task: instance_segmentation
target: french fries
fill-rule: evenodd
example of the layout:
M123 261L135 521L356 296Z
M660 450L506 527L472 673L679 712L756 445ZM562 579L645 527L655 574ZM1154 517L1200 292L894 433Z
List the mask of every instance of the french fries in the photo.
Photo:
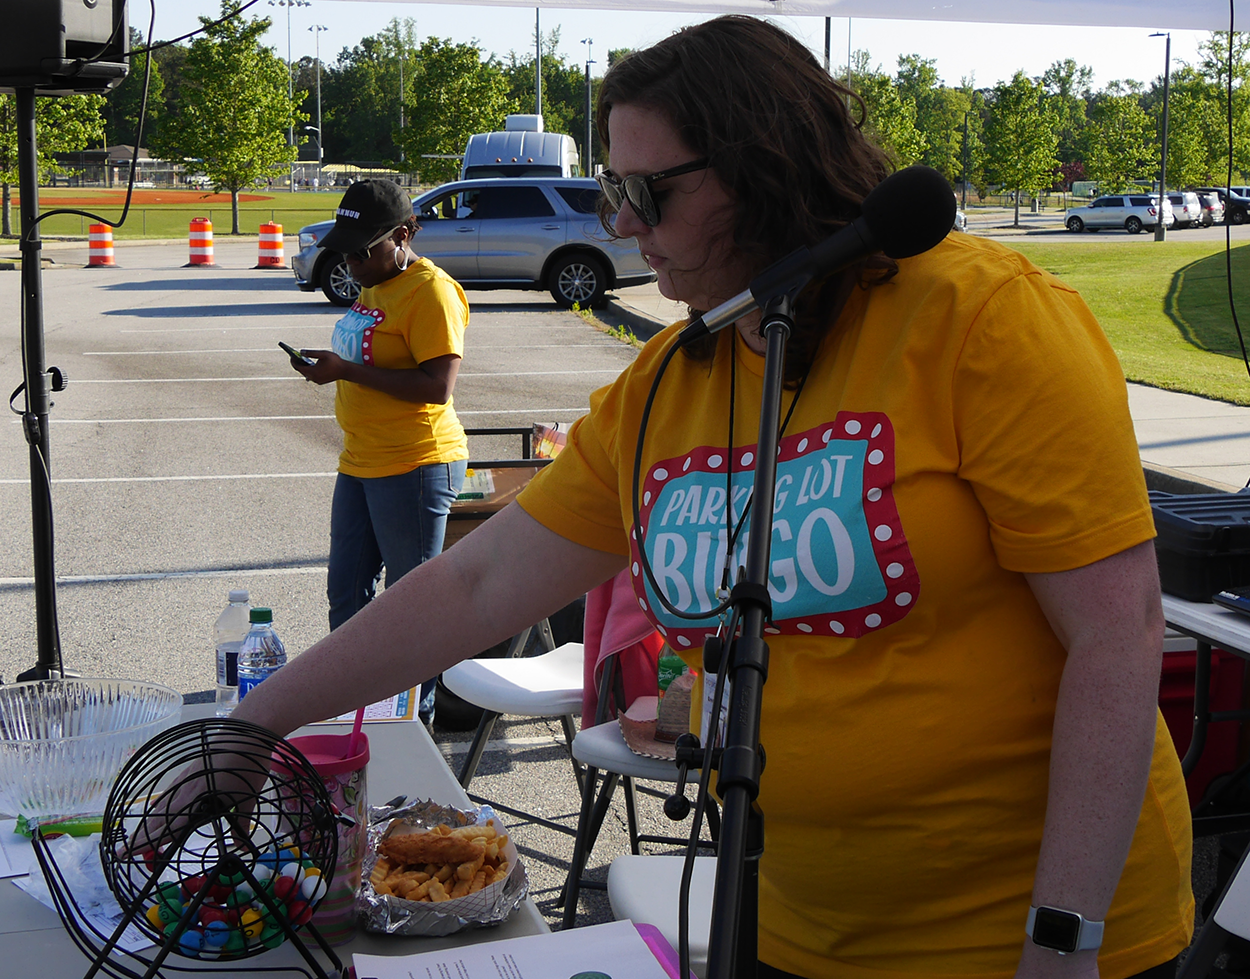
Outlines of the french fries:
M508 839L491 818L486 824L454 828L442 824L423 834L392 835L379 846L379 857L368 879L377 894L393 896L409 901L439 903L475 893L507 877L509 865L503 851ZM444 854L470 858L433 863L420 860L426 856Z

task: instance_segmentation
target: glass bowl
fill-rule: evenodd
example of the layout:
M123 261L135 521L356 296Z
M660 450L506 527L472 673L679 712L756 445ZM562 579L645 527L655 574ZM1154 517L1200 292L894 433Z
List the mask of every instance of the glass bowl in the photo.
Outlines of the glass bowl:
M52 817L99 815L103 811L110 789L120 770L143 743L179 721L183 695L168 687L150 682L110 679L66 679L25 682L0 687L0 812L37 822Z

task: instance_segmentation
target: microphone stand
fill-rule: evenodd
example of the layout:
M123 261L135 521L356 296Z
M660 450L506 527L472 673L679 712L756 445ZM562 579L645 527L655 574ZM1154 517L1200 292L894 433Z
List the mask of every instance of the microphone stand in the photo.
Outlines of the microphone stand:
M728 664L731 695L724 746L718 770L717 791L723 801L708 955L708 979L755 979L758 959L758 866L763 847L763 814L756 802L764 759L759 737L763 690L767 675L769 649L763 638L765 622L771 613L768 579L786 344L793 330L792 297L783 294L765 304L761 328L766 340L765 364L745 572L731 592L731 599L740 610L741 634L728 645Z

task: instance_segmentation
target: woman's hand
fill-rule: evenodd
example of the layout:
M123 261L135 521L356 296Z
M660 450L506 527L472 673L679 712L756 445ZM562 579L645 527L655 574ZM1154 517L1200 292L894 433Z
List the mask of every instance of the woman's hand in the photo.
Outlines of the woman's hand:
M307 379L319 385L324 385L342 379L346 379L347 362L330 350L316 349L305 349L300 352L317 363L309 365L292 358L292 366Z

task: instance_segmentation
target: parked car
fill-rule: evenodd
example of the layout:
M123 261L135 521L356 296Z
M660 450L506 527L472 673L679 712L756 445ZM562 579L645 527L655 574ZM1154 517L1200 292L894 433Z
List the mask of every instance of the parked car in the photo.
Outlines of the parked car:
M1213 194L1218 196L1224 207L1224 219L1227 223L1235 225L1245 224L1250 218L1250 198L1236 193L1230 193L1228 189L1217 187L1201 187L1196 190L1203 194Z
M1097 198L1089 205L1071 208L1065 212L1065 225L1069 231L1078 233L1086 229L1096 231L1106 228L1123 228L1131 234L1138 234L1145 228L1154 228L1162 218L1164 227L1170 227L1175 220L1170 200L1164 200L1161 206L1156 196L1120 195L1106 195Z
M599 224L596 207L599 190L594 179L530 178L493 178L447 183L416 198L412 206L421 228L413 240L413 249L445 270L467 289L547 289L559 305L600 306L608 289L651 282L657 279L631 239L609 239ZM297 284L302 291L320 289L334 305L349 306L360 290L341 254L324 250L319 243L334 223L326 221L299 230L300 251L291 260Z
M1193 228L1202 226L1203 211L1202 204L1196 193L1191 191L1169 192L1167 195L1174 214L1175 228Z
M1223 222L1225 211L1224 204L1219 194L1215 193L1199 193L1199 197L1202 207L1202 227L1209 227Z

